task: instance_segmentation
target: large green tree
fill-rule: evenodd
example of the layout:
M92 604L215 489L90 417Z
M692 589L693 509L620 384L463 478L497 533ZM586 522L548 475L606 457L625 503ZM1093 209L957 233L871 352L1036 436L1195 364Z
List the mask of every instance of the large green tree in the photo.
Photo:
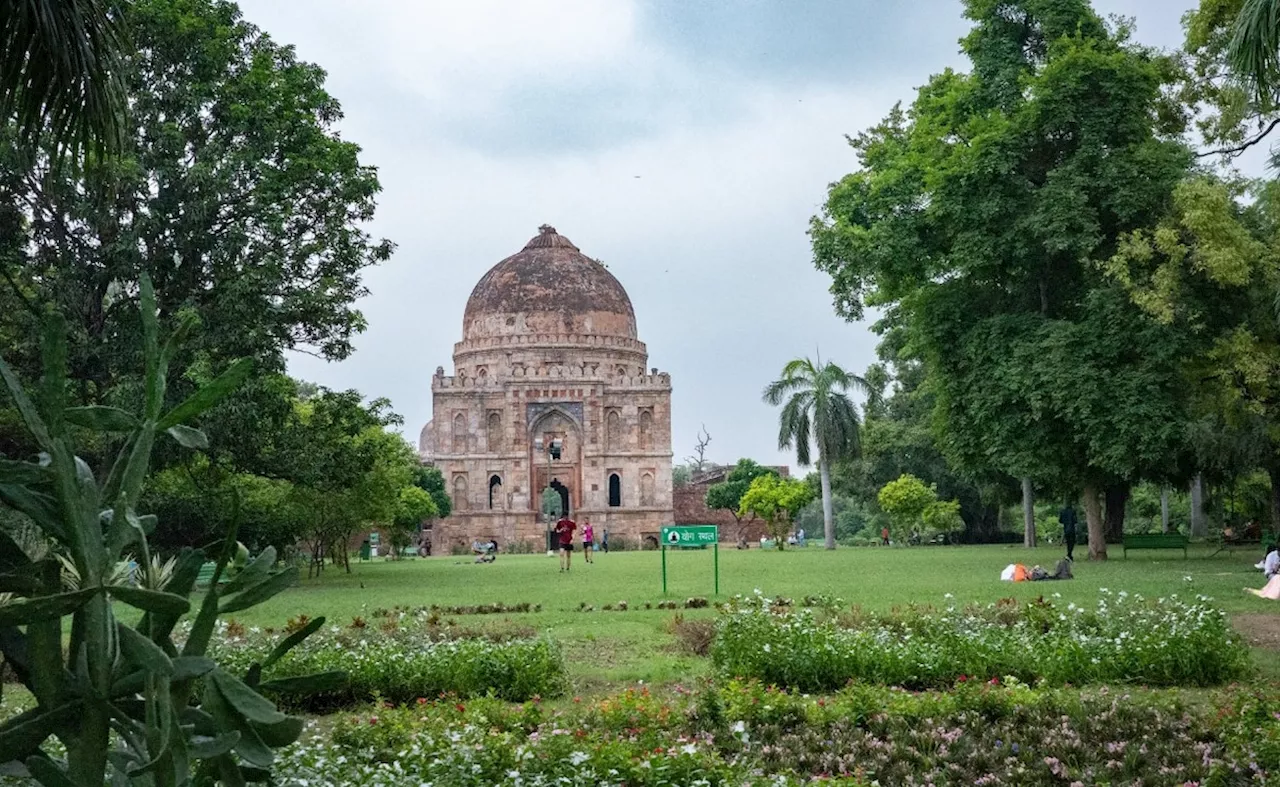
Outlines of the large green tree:
M859 417L857 408L850 397L850 390L870 394L874 392L866 380L832 363L802 358L785 364L780 378L766 386L763 399L772 406L782 405L778 443L780 449L795 448L798 464L805 468L812 464L812 447L816 445L823 506L824 540L826 549L835 549L836 545L832 512L831 467L833 462L857 456L860 450Z
M967 0L965 14L975 25L961 46L972 67L968 74L946 70L922 87L909 111L896 107L882 123L851 140L862 168L832 186L825 209L811 226L816 265L832 275L837 311L856 319L867 305L888 307L906 328L909 353L925 365L941 447L956 467L1083 489L1093 558L1106 557L1101 508L1102 491L1163 470L1181 447L1183 424L1178 331L1150 320L1098 268L1127 232L1151 225L1163 214L1192 157L1176 137L1185 126L1184 112L1162 92L1173 69L1168 61L1128 41L1127 29L1105 25L1085 0Z
M365 292L360 279L365 268L389 257L391 244L370 237L363 226L372 217L379 185L375 171L359 161L359 147L339 137L340 104L324 89L324 73L243 20L235 4L221 0L135 0L120 7L122 29L134 46L119 68L130 107L122 154L73 169L55 167L56 138L43 139L34 151L19 143L16 126L0 131L0 335L9 340L15 365L31 374L37 370L38 351L30 339L43 313L53 307L69 318L69 372L74 400L84 405L128 402L140 384L135 280L144 270L154 279L162 322L187 313L197 317L202 328L173 363L190 372L171 383L168 398L177 402L230 358L255 358L262 375L208 416L223 447L249 451L288 416L277 387L287 348L340 360L352 351L352 338L366 323L353 303ZM159 455L161 466L173 460L173 455Z

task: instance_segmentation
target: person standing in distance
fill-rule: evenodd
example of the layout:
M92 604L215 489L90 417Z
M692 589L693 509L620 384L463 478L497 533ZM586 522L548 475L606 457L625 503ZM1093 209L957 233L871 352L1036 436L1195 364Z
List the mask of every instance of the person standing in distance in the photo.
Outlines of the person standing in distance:
M1074 563L1073 550L1076 543L1077 533L1077 515L1072 503L1068 500L1062 509L1059 516L1059 520L1063 527L1063 534L1067 552L1067 558Z
M573 534L577 524L571 520L566 513L556 524L555 532L559 537L561 572L567 572L570 568L573 545Z
M586 563L593 563L594 531L592 526L588 518L584 518L584 522L582 528L582 535L584 554L584 559Z

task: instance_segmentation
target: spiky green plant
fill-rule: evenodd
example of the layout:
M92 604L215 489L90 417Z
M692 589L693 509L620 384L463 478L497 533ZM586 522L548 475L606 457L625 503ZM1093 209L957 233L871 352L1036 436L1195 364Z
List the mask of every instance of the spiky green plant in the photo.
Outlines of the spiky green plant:
M860 451L860 421L857 409L848 393L852 390L872 396L874 391L864 378L847 372L835 364L803 358L790 361L783 367L781 378L767 385L763 394L764 401L773 406L784 405L780 414L779 449L796 449L798 465L811 466L811 445L816 444L822 494L825 548L834 549L835 543L830 482L830 463L840 459L855 457Z
M0 459L0 502L27 515L74 568L78 588L63 588L63 565L54 557L34 561L9 537L0 532L0 592L14 596L0 607L0 656L35 697L36 707L0 725L0 762L21 762L36 781L49 787L100 787L106 783L169 787L190 784L199 772L233 785L268 778L274 749L296 740L303 722L280 712L259 691L262 672L324 623L322 618L287 640L242 678L230 674L205 655L219 615L243 610L269 599L296 582L297 568L277 568L274 549L266 549L226 582L220 582L237 548L235 525L215 552L215 573L181 648L172 637L177 622L192 609L189 598L206 558L202 550L185 550L177 556L168 579L147 546L156 518L135 512L155 440L165 434L187 448L207 447L205 434L184 424L230 393L250 372L249 362L238 362L172 410L163 411L169 361L194 324L184 320L161 347L152 283L141 280L141 320L145 352L145 399L140 416L110 406L70 407L67 402L65 323L52 317L44 337L44 374L33 398L8 366L0 360L0 375L42 453L36 462ZM123 436L123 444L106 478L100 481L72 449L72 426ZM128 553L138 555L146 578L136 586L122 581L114 570ZM292 691L302 684L324 690L345 679L340 673L288 679ZM144 612L137 626L126 625L113 614L116 601ZM50 755L49 739L56 738L66 750L65 763Z

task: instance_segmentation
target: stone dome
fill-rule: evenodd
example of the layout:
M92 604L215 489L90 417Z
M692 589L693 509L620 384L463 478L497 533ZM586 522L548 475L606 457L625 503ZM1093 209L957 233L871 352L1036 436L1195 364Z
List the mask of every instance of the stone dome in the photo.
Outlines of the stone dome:
M635 340L637 336L634 310L625 289L603 265L581 253L573 243L550 226L544 224L521 251L501 261L483 276L472 291L464 312L463 342L518 335L580 335L617 337Z

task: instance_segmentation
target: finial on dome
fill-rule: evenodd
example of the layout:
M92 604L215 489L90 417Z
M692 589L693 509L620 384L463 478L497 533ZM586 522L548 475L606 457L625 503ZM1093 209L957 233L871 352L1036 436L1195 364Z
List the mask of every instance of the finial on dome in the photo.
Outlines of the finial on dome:
M540 235L554 235L558 234L555 228L548 224L543 224L538 228Z

